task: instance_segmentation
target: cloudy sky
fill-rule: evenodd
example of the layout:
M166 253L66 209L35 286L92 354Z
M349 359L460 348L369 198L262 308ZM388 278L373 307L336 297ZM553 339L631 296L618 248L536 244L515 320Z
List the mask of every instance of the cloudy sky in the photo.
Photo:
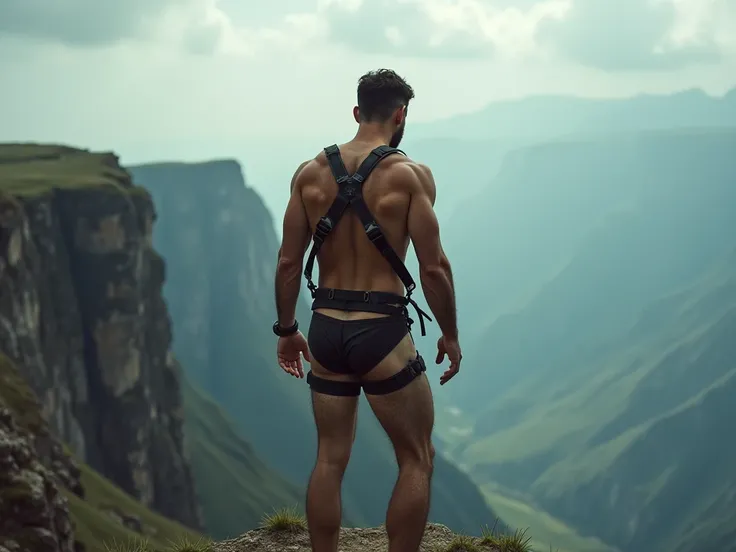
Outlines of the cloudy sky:
M412 120L425 121L479 108L491 100L543 93L565 93L586 96L619 96L645 92L664 92L697 86L717 95L736 84L736 0L86 0L0 0L0 140L62 141L86 147L116 149L129 162L161 158L238 155L239 144L270 143L281 136L304 141L318 134L348 140L355 127L351 115L357 77L368 69L386 66L399 70L418 93L411 111Z

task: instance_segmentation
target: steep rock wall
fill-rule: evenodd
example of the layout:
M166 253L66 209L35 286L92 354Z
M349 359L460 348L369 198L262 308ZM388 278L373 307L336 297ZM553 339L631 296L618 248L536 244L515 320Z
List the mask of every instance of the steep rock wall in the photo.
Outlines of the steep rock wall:
M13 145L0 147L0 349L14 361L41 402L43 415L56 435L68 444L75 454L146 505L195 529L201 522L188 461L183 452L181 395L176 364L170 354L171 329L168 314L160 292L164 279L164 264L151 246L151 231L155 216L154 206L146 191L131 185L129 175L119 167L116 156L53 146Z

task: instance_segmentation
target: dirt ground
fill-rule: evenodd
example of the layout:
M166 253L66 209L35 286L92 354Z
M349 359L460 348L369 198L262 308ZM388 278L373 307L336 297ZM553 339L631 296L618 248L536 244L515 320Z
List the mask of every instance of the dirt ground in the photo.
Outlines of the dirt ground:
M214 552L311 552L307 530L287 531L272 531L265 529L257 529L234 539L217 543L214 547ZM339 552L387 552L387 540L385 531L383 527L376 528L359 528L341 529L340 537ZM429 524L425 533L422 545L421 552L445 552L456 537L452 531L443 525ZM486 546L482 546L476 541L476 551L481 552L490 552L497 549ZM456 548L452 552L462 552L463 548Z

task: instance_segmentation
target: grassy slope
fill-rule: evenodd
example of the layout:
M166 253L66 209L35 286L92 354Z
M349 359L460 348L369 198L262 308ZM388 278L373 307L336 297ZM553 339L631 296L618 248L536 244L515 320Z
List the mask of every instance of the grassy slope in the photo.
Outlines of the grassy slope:
M119 189L122 183L128 180L126 173L115 166L116 161L112 153L95 153L65 146L30 144L0 144L0 191L16 196L28 196L47 191L53 188L113 187ZM133 186L127 191L145 193L143 189Z
M148 541L150 547L157 551L169 550L171 544L185 538L196 540L201 537L177 523L151 511L86 465L82 465L82 481L86 494L83 500L70 493L66 493L70 503L69 507L77 536L86 546L88 552L100 552L108 550L105 546L117 542L136 541L142 538ZM140 520L144 529L143 537L139 534L124 527L107 512L111 510L115 512L134 516Z
M557 373L558 384L550 390L545 379L540 383L532 379L524 381L514 387L492 408L498 411L520 405L522 400L529 402L518 422L488 430L488 435L475 441L464 450L463 461L469 465L513 463L552 451L563 456L586 443L620 416L631 415L636 417L628 423L638 424L662 414L661 406L670 401L661 397L658 405L649 407L647 415L634 416L631 409L635 404L637 390L657 371L668 370L677 354L686 357L695 355L690 365L679 369L683 371L692 370L701 375L701 379L688 380L688 386L679 391L680 400L666 406L664 412L686 402L725 373L727 366L704 367L696 361L704 361L696 351L708 345L720 335L723 319L736 304L736 268L730 255L691 287L658 300L644 310L630 332L609 346L608 354L600 354L596 359L584 358L585 366L568 365L563 373ZM618 433L627 427L623 424L599 440L608 443L610 453L616 453L616 447L625 445L625 441L604 439L622 436ZM645 402L643 395L638 401Z
M87 552L106 552L105 544L114 541L130 541L139 539L141 535L125 528L108 513L110 510L137 517L142 522L146 536L154 550L162 551L167 549L171 541L177 541L183 538L197 539L199 536L184 527L149 510L86 465L81 464L82 480L85 491L84 500L67 491L71 517L75 527L77 538L85 544ZM20 375L15 367L4 355L0 354L0 396L13 412L19 424L33 433L41 431L45 426L37 399Z
M524 411L520 421L473 443L462 456L477 478L489 485L495 479L518 486L549 508L574 518L577 526L606 538L616 538L617 526L624 514L599 499L610 492L608 481L615 481L648 523L651 541L637 544L645 548L655 542L672 546L681 544L687 535L719 532L734 535L736 524L724 513L732 509L724 495L736 487L732 469L733 452L728 449L716 422L702 422L718 412L723 419L734 416L717 399L733 381L735 350L732 337L736 328L736 266L720 278L709 275L689 290L672 295L651 308L670 316L670 325L654 328L644 323L636 325L628 347L601 359L593 370L598 374L583 381L569 380L569 386L552 399L540 394L539 387L519 385L513 392L535 401L537 405ZM696 474L705 469L715 481L711 486ZM691 458L692 444L697 442L702 458ZM528 524L537 537L543 533L537 522ZM693 477L702 481L697 489L689 489ZM662 517L679 521L662 528ZM503 504L491 499L491 505L503 513ZM590 501L591 512L581 512ZM654 315L649 311L641 318L648 319Z
M712 446L711 457L735 460L720 437L716 424L710 422L708 431L694 428L689 419L701 419L722 408L715 397L730 382L735 352L732 338L736 325L736 267L731 256L690 288L659 300L645 310L631 331L608 348L607 354L579 359L584 366L569 364L559 370L556 383L546 378L522 381L485 413L485 418L501 418L493 414L517 410L516 419L490 430L466 449L461 457L478 479L488 483L495 479L519 487L563 515L574 517L576 525L607 539L617 539L623 513L593 500L610 492L607 481L615 479L647 522L642 522L644 537L630 536L642 550L656 542L665 546L680 545L687 535L711 532L733 535L736 526L723 512L733 508L720 494L736 485L728 466L714 460L706 468L702 461L688 457L692 443L703 439L699 447ZM697 490L688 488L697 470L707 469L719 481L710 487L704 483ZM665 516L679 521L666 527L660 526ZM591 512L580 511L592 500ZM538 525L530 526L537 536L541 533ZM501 512L502 503L490 501ZM722 411L721 416L733 416L733 412ZM688 506L669 507L674 502Z
M182 387L185 407L185 436L208 534L215 538L222 539L235 536L258 525L264 514L274 508L300 506L303 501L303 492L264 464L244 440L232 421L215 402L186 381Z
M587 142L573 140L530 147L510 155L487 194L468 204L464 214L449 226L447 248L455 264L475 269L457 270L458 309L463 311L461 332L469 334L491 316L493 322L478 340L466 343L466 374L447 391L467 408L482 405L490 398L496 400L513 383L547 363L547 353L565 349L571 353L627 324L645 302L681 283L700 266L712 260L714 253L730 239L729 224L734 197L736 131L650 133L613 137ZM464 239L483 224L485 228L480 256ZM489 361L504 369L486 370ZM495 351L491 359L486 358L488 349ZM616 215L630 220L614 221Z
M634 482L622 468L644 450L635 443L663 435L661 426L674 428L699 411L687 408L677 423L664 421L711 386L719 387L729 368L728 310L734 304L732 256L708 274L701 274L706 266L735 246L733 235L735 165L732 154L736 136L734 129L690 131L667 131L589 141L565 140L515 153L494 185L492 214L485 203L458 224L476 225L481 213L495 225L487 240L494 253L488 260L508 275L525 274L510 283L487 271L475 272L487 290L490 303L503 308L498 299L525 292L526 300L517 302L518 311L499 319L467 355L466 379L451 390L464 410L439 428L453 455L487 488L498 481L521 492L521 502L538 503L564 517L582 503L591 511L583 522L580 514L572 523L587 532L604 517L615 528L621 512L607 513L605 480L618 465L622 493ZM690 534L700 534L705 519L713 523L732 505L703 488L691 512L676 512L688 523ZM652 452L637 459L655 471L643 485L650 488L687 489L687 477L666 477L668 462ZM655 519L669 509L661 504L660 511L647 510L642 532L663 537ZM701 432L686 432L672 454L682 457ZM596 487L579 484L582 477L597 485L598 504L588 502ZM473 358L487 358L479 366L494 365L492 371L475 369ZM706 395L704 412L717 407L712 394ZM717 530L729 536L736 528L720 525ZM525 217L507 217L502 212L525 212ZM466 302L458 305L465 312L478 310ZM513 249L499 242L515 236ZM504 510L503 501L490 499L497 510ZM483 294L475 296L475 304L485 303ZM546 201L531 201L542 192ZM728 487L728 473L720 472ZM461 435L472 428L472 437Z
M529 534L533 535L532 542L534 549L540 552L544 552L550 549L560 552L610 552L614 550L597 539L582 537L572 528L560 520L543 511L538 507L532 505L522 498L516 497L493 484L488 484L483 487L483 491L490 505L506 523L513 527L528 528Z

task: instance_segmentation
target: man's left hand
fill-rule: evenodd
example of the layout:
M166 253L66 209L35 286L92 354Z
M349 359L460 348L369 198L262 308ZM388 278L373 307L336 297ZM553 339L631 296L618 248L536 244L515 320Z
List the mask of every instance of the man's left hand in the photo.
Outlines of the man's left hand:
M303 378L304 376L301 354L303 354L304 358L307 362L311 362L308 345L307 341L302 333L298 331L294 334L286 337L280 337L277 346L277 352L278 362L281 368L286 372L298 378Z

